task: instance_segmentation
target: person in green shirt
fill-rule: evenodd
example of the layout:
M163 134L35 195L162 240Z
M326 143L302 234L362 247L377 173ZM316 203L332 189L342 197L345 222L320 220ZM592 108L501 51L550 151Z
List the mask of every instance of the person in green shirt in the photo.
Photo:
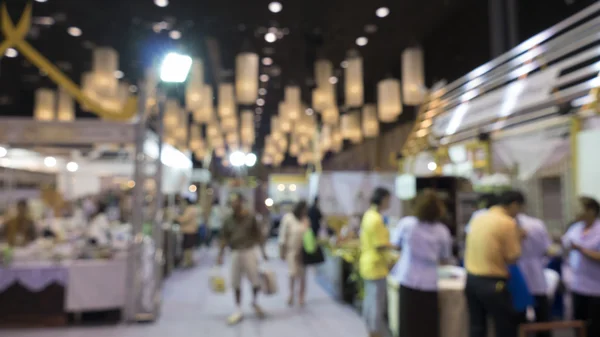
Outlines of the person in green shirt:
M364 281L363 315L369 332L369 337L379 337L383 335L386 328L384 317L387 292L386 285L386 281L389 270L389 265L387 255L387 251L392 248L390 241L389 232L384 223L382 212L389 208L391 195L387 189L380 187L374 191L370 200L371 206L365 213L362 218L360 234L360 241L361 253L359 261L359 273Z

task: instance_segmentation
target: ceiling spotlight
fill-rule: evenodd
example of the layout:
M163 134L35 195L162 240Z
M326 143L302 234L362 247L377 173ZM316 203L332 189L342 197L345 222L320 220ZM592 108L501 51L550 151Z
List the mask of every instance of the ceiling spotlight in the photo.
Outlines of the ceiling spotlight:
M16 49L12 48L8 48L5 53L5 56L9 58L14 58L18 56L18 53Z
M54 157L49 156L44 159L44 165L47 167L52 167L56 166L57 161L56 160Z
M245 160L246 156L243 152L239 151L234 151L236 152L231 153L229 157L229 162L232 166L237 167L243 166L245 164Z
M261 115L263 113L263 109L259 107L258 106L255 110L255 111L257 115ZM259 116L258 118L260 118Z
M164 7L168 6L169 2L168 0L154 0L155 5L159 7Z
M265 88L260 88L258 91L259 95L263 96L267 94L267 89Z
M273 13L277 13L281 12L282 8L282 4L278 2L272 2L268 5L268 9Z
M305 111L306 115L309 115L310 116L314 114L314 110L310 108L307 108Z
M383 18L389 15L390 11L389 8L385 7L381 7L376 10L376 16Z
M265 74L261 74L259 78L261 82L268 82L269 80L269 76Z
M365 37L360 37L356 39L356 43L357 45L363 47L361 46L365 46L368 42L368 39Z
M259 98L256 100L256 104L259 106L264 106L265 102L265 100L261 98Z
M279 184L277 188L279 192L280 191L284 191L285 189L285 185L283 184Z
M430 162L427 164L427 168L431 171L435 171L437 168L437 164L434 162Z
M74 37L78 37L82 35L82 30L80 28L76 27L69 27L67 31L69 35L70 35Z
M190 185L188 189L189 191L189 192L193 193L197 191L197 186L192 184L193 185Z
M180 39L182 35L180 31L174 30L169 33L169 37L174 40L176 40Z
M341 65L342 68L347 68L348 66L348 62L346 61L342 61L340 65Z
M271 59L270 57L266 57L262 59L262 61L263 65L268 66L272 65L273 63L272 57Z
M120 79L122 79L124 77L124 73L122 71L118 70L114 72L114 74L115 78Z
M253 153L248 153L245 157L245 165L248 167L252 167L256 164L257 158L257 156Z
M269 32L265 34L265 41L269 42L267 43L272 43L276 41L277 39L277 38L276 34L272 32Z
M0 146L0 157L3 157L7 155L8 154L8 150L5 148Z
M329 82L332 84L337 84L338 81L337 77L333 76L329 78Z
M43 3L47 2L47 0L36 0L36 2Z
M79 167L77 163L75 162L69 162L68 164L67 162L66 169L70 172L75 172L77 171Z
M269 198L268 198L266 199L265 200L265 204L268 208L269 207L273 206L274 203L273 199Z
M294 191L296 191L296 187L297 188L295 184L291 184L289 187L289 190L293 192Z

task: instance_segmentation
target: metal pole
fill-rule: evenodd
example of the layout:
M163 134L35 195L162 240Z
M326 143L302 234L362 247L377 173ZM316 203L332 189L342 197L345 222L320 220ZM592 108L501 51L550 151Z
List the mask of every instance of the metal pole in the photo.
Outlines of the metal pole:
M141 294L139 271L141 255L141 249L144 237L143 229L144 217L144 182L145 178L144 165L145 158L144 151L144 144L146 133L146 124L145 113L147 101L144 82L139 81L138 86L140 89L138 97L138 115L135 127L135 145L134 168L134 179L135 185L133 189L132 202L132 234L133 240L130 246L128 258L127 279L127 287L128 291L125 312L125 319L130 322L135 321L138 309L138 301Z
M507 0L506 9L506 21L508 28L508 48L506 49L511 49L517 46L519 42L519 26L518 5L516 0Z
M505 0L488 0L489 25L490 31L491 54L492 58L499 56L506 51L505 16L505 7L503 1Z
M166 263L165 253L163 249L164 245L164 236L163 221L164 216L159 217L160 211L163 207L164 200L162 191L163 165L162 161L163 139L164 128L163 121L166 99L166 95L157 88L157 94L158 112L156 129L158 145L158 157L156 160L155 181L156 195L156 202L153 232L153 236L156 248L155 271L155 298L161 295L163 276L163 263ZM154 313L157 318L161 305L157 304Z

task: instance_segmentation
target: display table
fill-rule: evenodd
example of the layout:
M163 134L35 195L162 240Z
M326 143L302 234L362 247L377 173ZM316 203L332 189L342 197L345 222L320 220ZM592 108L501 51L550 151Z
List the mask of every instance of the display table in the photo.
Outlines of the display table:
M62 325L66 323L65 296L65 289L68 283L68 271L65 266L48 264L25 264L0 268L0 323L7 324Z
M334 248L324 246L322 247L325 258L325 262L316 267L316 278L318 283L336 300L350 304L354 304L355 298L358 292L357 285L351 279L351 275L353 271L353 265L337 254Z

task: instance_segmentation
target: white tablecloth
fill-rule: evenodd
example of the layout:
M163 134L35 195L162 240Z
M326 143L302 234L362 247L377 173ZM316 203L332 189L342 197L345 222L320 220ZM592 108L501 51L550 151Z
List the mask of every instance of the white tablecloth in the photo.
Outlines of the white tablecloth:
M80 312L124 308L126 297L126 275L127 261L125 257L120 257L110 260L89 260L73 261L68 263L69 275L66 297L66 302L65 307L68 312Z

